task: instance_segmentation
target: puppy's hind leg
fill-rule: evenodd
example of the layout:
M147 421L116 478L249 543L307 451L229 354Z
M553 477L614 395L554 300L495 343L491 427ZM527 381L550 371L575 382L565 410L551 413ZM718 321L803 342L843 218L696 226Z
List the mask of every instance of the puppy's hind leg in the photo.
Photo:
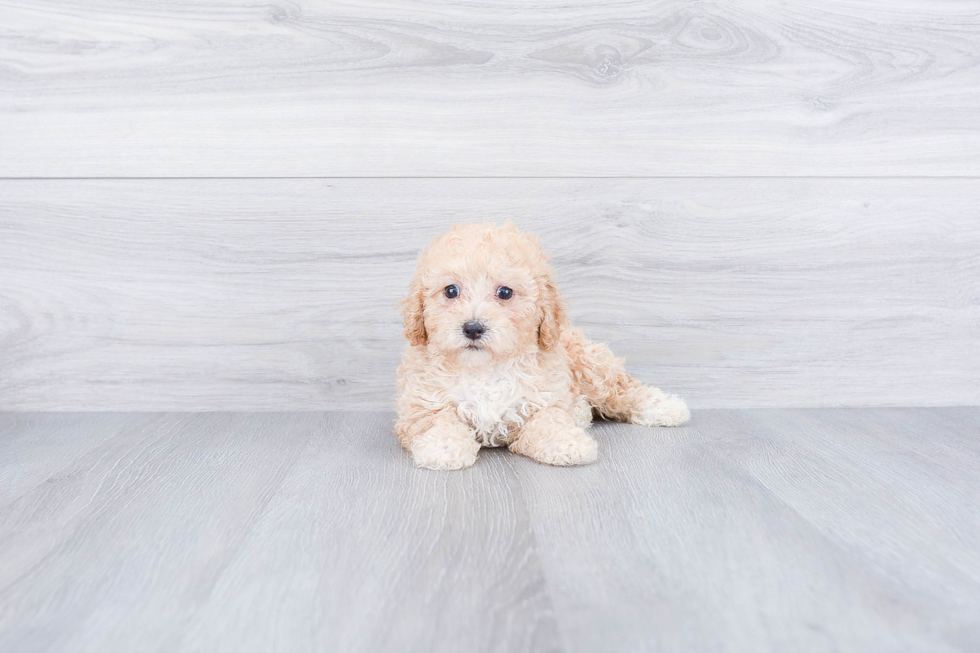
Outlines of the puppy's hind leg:
M677 396L667 394L658 388L645 385L629 376L625 370L623 359L617 359L607 345L588 341L580 329L569 329L562 334L562 343L570 358L572 375L578 387L592 406L605 418L648 426L675 426L683 424L690 419L690 412L684 401Z

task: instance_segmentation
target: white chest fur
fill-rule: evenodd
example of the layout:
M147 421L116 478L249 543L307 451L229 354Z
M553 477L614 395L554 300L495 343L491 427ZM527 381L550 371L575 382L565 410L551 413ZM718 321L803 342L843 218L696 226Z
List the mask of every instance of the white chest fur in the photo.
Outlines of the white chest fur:
M520 427L538 409L545 406L548 399L535 389L531 379L515 361L495 366L475 368L461 373L454 379L454 384L450 391L457 406L457 414L476 431L478 441L485 446L503 446L508 444L510 433Z

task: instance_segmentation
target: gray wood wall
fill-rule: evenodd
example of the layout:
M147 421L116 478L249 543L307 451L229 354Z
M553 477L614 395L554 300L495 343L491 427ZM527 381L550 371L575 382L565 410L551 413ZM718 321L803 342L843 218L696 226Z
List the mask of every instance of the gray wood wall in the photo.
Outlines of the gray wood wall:
M371 3L328 0L249 5L210 0L0 0L0 410L382 409L392 406L393 372L402 343L397 308L419 249L452 222L513 220L538 232L552 256L574 320L595 338L610 342L637 376L686 396L694 407L980 404L980 3L964 1L654 2L443 1Z

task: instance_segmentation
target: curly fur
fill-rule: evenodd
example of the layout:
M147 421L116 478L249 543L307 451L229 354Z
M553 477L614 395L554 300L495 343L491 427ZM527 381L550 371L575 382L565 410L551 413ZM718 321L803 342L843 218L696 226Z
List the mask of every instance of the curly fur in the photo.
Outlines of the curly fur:
M405 335L409 342L399 365L396 434L419 466L434 469L460 469L474 465L481 446L503 446L540 462L555 465L585 464L596 460L597 444L586 432L594 412L605 418L651 426L673 426L685 423L691 417L683 400L631 378L606 344L588 342L581 330L570 327L547 257L541 252L537 238L509 222L504 225L459 225L437 238L422 255L403 307ZM465 337L461 325L474 319L485 325L485 332L476 342ZM495 296L498 286L513 288L513 297L504 301ZM449 284L459 287L459 297L450 298L443 292Z

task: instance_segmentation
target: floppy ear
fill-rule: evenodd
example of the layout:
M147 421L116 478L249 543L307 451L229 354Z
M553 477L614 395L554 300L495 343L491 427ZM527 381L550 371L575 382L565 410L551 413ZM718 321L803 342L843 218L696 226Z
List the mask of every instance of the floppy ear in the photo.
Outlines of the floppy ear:
M402 311L404 319L404 335L410 342L412 346L426 345L428 339L423 317L424 299L424 289L418 277L412 280L409 295L402 301Z
M558 346L562 330L566 323L566 318L564 302L557 290L550 270L546 275L539 279L539 285L540 289L538 307L539 316L538 339L539 347L545 351L551 351Z

